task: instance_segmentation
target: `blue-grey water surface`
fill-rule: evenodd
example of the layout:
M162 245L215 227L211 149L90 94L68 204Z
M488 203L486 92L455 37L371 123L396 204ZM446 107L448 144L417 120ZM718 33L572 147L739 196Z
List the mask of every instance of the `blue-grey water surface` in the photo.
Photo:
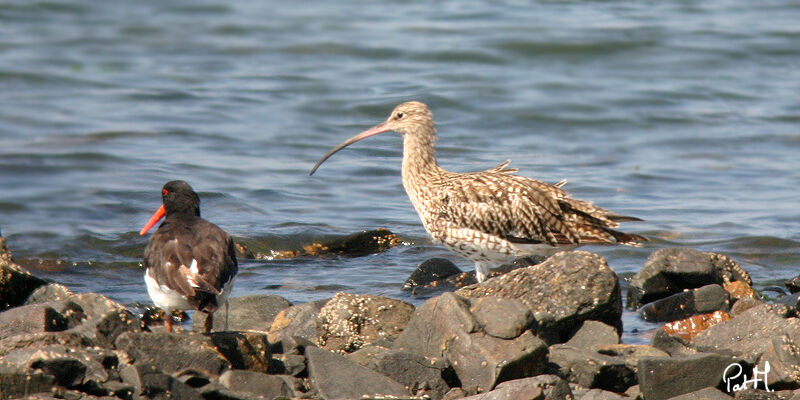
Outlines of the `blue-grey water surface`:
M429 103L439 122L439 163L454 171L484 170L510 158L523 175L553 182L566 178L572 195L647 221L627 224L625 229L654 238L642 248L608 247L586 248L604 255L617 273L636 272L655 248L684 246L731 255L751 273L758 288L773 286L798 273L800 243L800 3L791 0L675 2L570 1L502 2L464 1L176 1L0 1L0 226L17 258L39 275L64 283L76 291L98 291L127 304L149 302L138 262L147 239L136 233L160 203L159 188L169 179L187 179L201 195L203 215L236 236L275 249L296 247L319 238L386 226L411 244L366 257L305 257L287 260L243 261L233 295L272 293L299 302L328 297L338 291L380 294L420 303L399 287L419 262L434 256L449 257L466 270L472 265L431 244L400 184L401 138L393 133L371 138L335 155L311 178L308 169L334 144L384 119L395 104L413 98ZM625 316L626 332L652 328L630 313Z

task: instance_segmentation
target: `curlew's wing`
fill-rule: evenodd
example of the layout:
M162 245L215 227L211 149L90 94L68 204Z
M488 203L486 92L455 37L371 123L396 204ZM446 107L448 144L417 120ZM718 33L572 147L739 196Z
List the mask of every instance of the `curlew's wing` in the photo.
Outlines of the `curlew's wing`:
M507 163L494 169L476 173L454 174L437 182L431 188L434 201L439 202L438 214L431 217L452 227L467 228L497 236L516 243L546 243L552 245L595 243L616 243L631 244L647 239L634 235L629 235L612 229L620 224L616 221L633 220L595 206L588 202L572 199L567 192L560 188L563 184L552 185L536 180L501 172Z

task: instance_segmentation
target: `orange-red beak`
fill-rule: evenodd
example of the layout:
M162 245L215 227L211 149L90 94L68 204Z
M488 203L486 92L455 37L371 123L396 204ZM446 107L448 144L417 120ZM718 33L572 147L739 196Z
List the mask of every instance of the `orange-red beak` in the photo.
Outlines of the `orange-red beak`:
M154 214L141 230L139 235L144 235L156 224L165 216L166 212L164 205L162 204L158 210Z

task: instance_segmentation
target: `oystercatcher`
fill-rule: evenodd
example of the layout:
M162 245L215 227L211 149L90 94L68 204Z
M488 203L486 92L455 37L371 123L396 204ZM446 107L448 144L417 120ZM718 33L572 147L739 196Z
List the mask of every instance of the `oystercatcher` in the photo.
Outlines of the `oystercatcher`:
M177 180L166 183L162 190L162 204L139 233L143 235L166 215L164 221L150 239L144 253L145 280L149 295L157 306L170 314L174 310L194 309L208 314L205 324L205 332L210 332L213 322L213 314L221 303L228 305L227 298L231 292L238 265L231 236L222 229L200 217L199 197L186 181ZM172 319L171 314L165 321L167 331L172 332Z

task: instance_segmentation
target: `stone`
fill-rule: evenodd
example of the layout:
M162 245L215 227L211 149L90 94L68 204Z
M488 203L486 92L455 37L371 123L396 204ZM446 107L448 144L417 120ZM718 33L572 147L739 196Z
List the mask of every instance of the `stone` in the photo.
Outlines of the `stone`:
M276 250L270 249L265 252L258 251L250 252L256 259L267 260L292 258L304 256L318 256L328 254L344 255L357 257L382 252L404 243L397 235L384 228L359 232L348 235L329 238L306 245L299 249L283 250Z
M699 333L692 341L692 345L700 351L734 355L742 358L752 366L771 344L771 338L775 336L786 335L793 338L800 335L800 321L796 318L785 318L789 312L787 307L780 305L764 305L749 309L733 319L721 322Z
M784 283L787 288L790 292L791 293L796 293L800 292L800 275L798 275L791 279L785 281Z
M393 351L393 350L387 347L382 346L374 344L364 346L356 351L349 353L345 355L349 360L355 362L360 365L364 366L368 366L371 360L377 356L381 354Z
M620 343L620 337L615 328L598 321L588 320L583 322L577 331L565 344L572 347L587 349L591 349L595 346L609 345Z
M734 317L739 315L751 308L752 308L766 304L765 302L757 298L750 298L746 297L735 302L731 308L730 313L731 316Z
M73 331L65 331L61 332L47 332L35 334L22 334L13 336L0 340L0 358L12 351L19 349L26 349L44 347L55 345L61 345L72 348L92 347L98 345L85 336Z
M499 384L494 390L464 398L464 400L564 400L573 399L573 393L566 381L555 375L540 375L538 376L507 381Z
M442 378L447 372L449 366L445 359L432 359L416 354L400 350L391 350L377 355L369 362L368 367L404 385L415 396L422 396L427 395L434 400L440 400L449 389L449 384Z
M317 343L324 349L343 352L352 352L363 346L381 339L393 341L404 328L414 311L414 306L402 301L379 296L367 295L359 295L339 292L319 311L319 322Z
M451 261L443 258L431 258L421 263L405 282L403 286L403 290L410 290L418 286L423 286L463 272Z
M508 339L516 338L529 328L534 321L533 315L530 309L523 303L515 299L498 297L484 297L479 298L472 302L470 310L476 321L486 333L497 338Z
M660 330L669 335L679 337L684 340L690 341L701 332L721 322L726 321L731 319L731 315L723 311L717 311L707 314L697 315L680 320L671 322L664 325Z
M727 282L723 283L724 289L729 293L730 297L734 302L746 298L756 298L758 297L754 290L747 282L741 281L734 281L732 282Z
M159 366L160 370L168 374L180 374L186 371L192 371L210 378L215 378L231 367L230 362L218 352L215 344L209 336L193 333L174 333L160 332L156 333L144 332L126 332L118 337L115 343L117 349L125 351L129 356L132 363L140 362Z
M787 335L780 335L772 338L769 346L761 356L758 361L756 368L760 371L770 370L766 373L766 382L770 389L777 390L789 390L800 389L800 345ZM752 376L752 373L747 376Z
M265 332L269 331L272 321L279 312L291 306L291 302L279 296L273 295L250 295L233 298L229 298L229 307L221 306L214 314L212 331L250 331ZM193 331L203 332L207 313L195 313L193 321Z
M0 311L15 307L23 304L33 291L39 287L45 285L47 282L35 276L14 262L11 252L6 245L4 237L0 236Z
M139 398L142 396L148 398L171 398L193 400L201 400L202 398L199 392L176 378L166 374L153 365L143 362L138 362L132 365L124 365L120 370L119 374L122 381L134 387L135 389L132 398Z
M800 310L800 292L780 297L774 302L778 304L783 304L794 309L796 311Z
M770 387L770 392L760 389L747 388L742 390L735 391L733 394L735 399L742 400L798 400L800 397L800 392L796 393L790 390L780 391L774 390ZM763 383L759 383L759 387L762 387Z
M250 394L268 399L272 399L276 397L293 397L293 390L285 380L278 376L265 374L259 372L239 370L228 370L219 377L219 382L227 388L236 391Z
M274 318L269 331L269 338L270 342L278 342L284 337L297 337L302 338L314 342L318 339L317 326L319 322L318 315L322 308L330 299L320 300L291 306L279 312Z
M306 360L304 356L291 354L276 354L270 361L269 368L267 372L271 374L283 374L295 376L295 377L303 375L306 371Z
M548 344L565 342L574 331L586 320L597 320L612 326L621 331L621 317L622 309L619 283L616 275L603 258L595 254L584 251L559 252L542 263L524 268L517 269L479 284L465 287L454 292L461 296L470 298L491 297L501 297L517 299L527 305L534 315L533 332Z
M69 328L70 326L80 322L78 317L73 319L73 316L82 314L82 309L75 303L62 301L43 304L26 305L17 307L0 312L0 339L20 334L31 334L45 332L54 332L63 331Z
M667 357L644 357L639 360L638 367L638 382L644 398L649 400L667 399L684 394L693 392L708 387L717 387L722 381L723 373L727 367L735 361L732 357L709 353L699 353L690 355Z
M679 335L674 335L667 333L663 326L661 329L656 329L651 341L651 346L667 353L671 356L694 354L698 351L692 347L691 343Z
M529 330L514 339L502 339L486 334L471 313L469 301L452 293L446 293L428 300L418 307L405 329L394 342L394 348L428 357L445 358L452 366L467 393L474 393L490 390L499 382L536 375L543 371L547 352L547 346Z
M752 282L746 271L737 263L725 256L713 253L703 253L693 249L685 248L669 248L656 251L649 257L645 265L632 279L627 294L627 307L634 310L650 302L681 292L685 289L692 289L711 284L723 284L735 281L745 281L749 286Z
M721 286L716 284L713 284L675 294L668 297L656 300L646 305L639 310L639 314L645 321L654 322L674 321L687 318L693 315L710 313L714 311L723 311L727 312L730 308L730 302L729 293Z
M267 339L266 334L254 332L216 332L209 335L211 341L219 352L230 362L232 367L236 369L244 369L261 372L266 372L270 370L271 364L271 346Z
M81 348L75 349L60 345L53 345L44 347L16 349L4 355L2 359L7 365L12 365L28 369L41 370L54 377L58 386L71 387L78 385L90 385L98 386L110 379L106 366L110 368L116 366L118 362L117 355L108 350L96 348Z
M707 387L702 389L688 393L682 394L671 398L671 400L729 400L732 398L726 394L718 389L714 387Z
M549 347L549 362L558 368L559 375L567 378L567 380L586 388L597 388L619 392L623 392L629 387L636 384L636 370L627 364L623 358L599 353L591 350L573 347L565 344L556 344Z
M342 355L316 347L307 347L306 352L311 387L324 399L359 399L365 396L394 396L405 397L409 396L409 391L401 384L368 368L362 366L348 360Z
M53 388L56 384L54 377L41 371L32 371L9 366L0 361L0 399L27 398L32 394L44 392L51 393Z
M590 389L579 398L582 400L610 400L627 399L627 396L620 395L614 392L607 391L600 389Z

